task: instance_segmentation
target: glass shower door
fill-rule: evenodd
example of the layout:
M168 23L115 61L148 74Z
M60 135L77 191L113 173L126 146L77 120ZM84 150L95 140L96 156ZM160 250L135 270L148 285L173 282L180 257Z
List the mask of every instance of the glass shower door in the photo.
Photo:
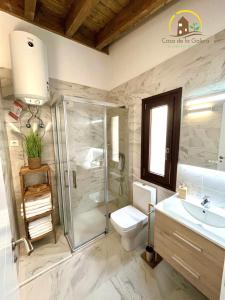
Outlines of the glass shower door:
M77 248L105 232L106 228L106 201L107 193L106 189L105 152L105 131L104 126L105 110L104 106L81 102L63 100L65 123L65 128L64 132L66 142L62 144L61 158L66 153L66 163L61 164L61 175L63 171L64 191L64 199L66 211L69 215L67 224L69 237L73 244L73 248Z
M55 124L55 142L57 145L56 157L57 163L57 172L58 176L57 180L58 186L57 185L59 203L61 203L61 215L63 218L64 231L65 234L68 238L71 248L74 248L74 240L73 219L71 207L70 185L69 174L70 174L67 147L66 121L66 113L64 104L61 102L56 105L54 112Z

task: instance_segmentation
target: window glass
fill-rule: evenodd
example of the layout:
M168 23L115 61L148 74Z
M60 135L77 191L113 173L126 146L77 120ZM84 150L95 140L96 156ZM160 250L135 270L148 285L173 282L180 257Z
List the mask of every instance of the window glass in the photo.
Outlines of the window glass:
M113 116L111 119L111 136L112 142L111 140L112 146L112 161L119 162L119 116Z
M176 187L177 167L179 151L180 122L181 120L181 104L182 88L178 88L178 89L166 92L161 94L146 98L142 100L142 137L141 160L141 179L145 180L168 189L175 191Z
M150 126L149 149L149 158L150 156L149 165L149 171L158 175L163 176L165 175L165 171L166 149L167 127L168 106L167 105L163 105L163 106L156 107L150 110Z

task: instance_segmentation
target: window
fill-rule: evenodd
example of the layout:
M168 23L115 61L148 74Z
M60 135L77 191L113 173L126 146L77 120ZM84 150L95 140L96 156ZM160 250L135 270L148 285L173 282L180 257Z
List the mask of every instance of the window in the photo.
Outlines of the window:
M156 174L163 176L165 175L165 166L166 144L167 120L168 112L168 108L167 104L162 106L156 107L151 110L150 122L149 127L150 125L150 130L151 142L149 146L149 166L148 170Z
M180 128L181 106L181 100L182 88L178 89L148 98L142 100L142 144L141 167L141 178L148 181L164 187L171 190L175 191L176 185L177 164L178 160Z
M111 133L112 151L112 161L117 162L119 162L119 116L113 116L111 119Z

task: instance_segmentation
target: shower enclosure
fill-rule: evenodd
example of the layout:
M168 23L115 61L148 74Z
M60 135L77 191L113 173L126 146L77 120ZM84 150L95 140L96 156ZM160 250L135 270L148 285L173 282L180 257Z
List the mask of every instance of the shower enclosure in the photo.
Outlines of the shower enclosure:
M61 220L63 220L64 230L71 247L73 250L88 242L104 233L108 232L109 228L109 213L123 206L128 204L128 113L127 109L105 103L97 102L75 97L65 96L53 106L54 135L57 164L58 184L58 194Z

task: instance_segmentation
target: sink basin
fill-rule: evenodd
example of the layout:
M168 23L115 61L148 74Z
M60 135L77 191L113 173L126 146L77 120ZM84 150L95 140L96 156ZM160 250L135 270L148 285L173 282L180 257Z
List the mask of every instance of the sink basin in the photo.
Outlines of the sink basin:
M195 199L192 200L190 199L183 201L183 205L186 211L192 216L198 220L208 225L220 228L225 228L225 210L214 206L213 206L210 202L209 207L203 207L200 202L199 200Z
M156 210L164 214L204 237L209 240L221 247L225 250L225 210L221 208L215 207L211 202L208 208L204 208L201 204L201 199L188 196L187 200L180 199L177 194L170 197L158 203L155 207Z

